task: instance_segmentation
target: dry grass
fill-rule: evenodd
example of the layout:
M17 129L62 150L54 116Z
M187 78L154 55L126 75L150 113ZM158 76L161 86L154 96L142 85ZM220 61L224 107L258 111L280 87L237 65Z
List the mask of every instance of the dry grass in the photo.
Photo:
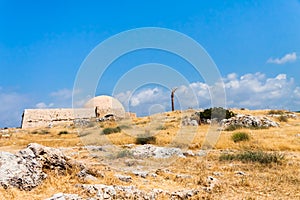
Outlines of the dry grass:
M33 142L52 147L74 147L69 153L73 158L87 163L95 170L99 170L103 176L97 177L96 183L111 185L134 185L139 188L147 191L153 188L159 188L170 191L186 189L199 189L200 193L193 199L300 199L300 137L295 137L299 133L300 118L290 119L286 122L280 122L280 127L259 130L241 129L237 131L222 131L213 150L209 151L207 155L202 157L191 157L175 159L166 167L170 172L164 171L165 167L154 168L151 164L151 160L144 167L154 170L159 175L155 177L149 176L145 178L138 177L117 167L113 168L99 162L99 158L91 158L90 153L83 146L88 145L100 145L111 144L116 145L133 144L138 135L147 133L156 137L156 146L173 146L191 149L195 151L200 150L205 142L206 135L211 126L203 125L196 127L181 127L181 117L188 116L195 111L190 110L185 112L170 112L157 115L118 122L102 122L84 130L62 127L56 127L49 129L30 129L26 130L16 129L9 130L12 136L8 138L0 138L1 151L15 152ZM42 199L47 198L58 192L73 193L79 194L84 197L89 196L74 185L78 183L85 183L76 176L78 171L76 169L63 175L58 175L51 171L47 172L48 178L39 186L31 191L22 191L12 188L5 190L0 187L0 199ZM276 152L284 154L285 158L281 164L272 163L267 165L257 163L234 161L219 161L219 157L225 152L241 152L245 150L257 150L271 153ZM201 189L207 185L206 176L212 176L218 179L220 183L209 193ZM237 132L244 132L251 136L249 140L235 143L232 139L232 135ZM260 116L266 115L269 110L252 111L246 110L232 110L236 113ZM123 127L121 132L108 135L101 134L104 128L117 126ZM132 176L132 183L125 183L113 176L116 174L123 174ZM125 158L114 156L107 162L116 163L121 163ZM191 175L191 178L177 178L177 174ZM235 171L242 171L246 175L238 175ZM60 131L66 131L69 133L59 135ZM137 160L133 167L140 165ZM159 199L167 199L162 195Z

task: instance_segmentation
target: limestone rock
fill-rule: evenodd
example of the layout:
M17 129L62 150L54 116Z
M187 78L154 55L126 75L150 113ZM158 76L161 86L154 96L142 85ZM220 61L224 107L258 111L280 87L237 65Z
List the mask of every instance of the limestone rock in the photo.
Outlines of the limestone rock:
M133 174L140 177L145 178L147 177L149 172L145 171L133 171Z
M150 200L154 200L159 199L159 195L161 194L168 198L169 199L187 199L191 198L200 192L197 189L185 190L171 192L160 189L153 189L149 191L146 191L138 189L134 186L119 186L117 185L111 186L100 184L90 185L92 184L82 184L80 185L76 185L81 188L94 197L91 198L94 199L100 200L105 199L129 199Z
M137 148L132 149L133 156L137 158L147 158L151 157L158 158L168 158L173 156L184 157L182 150L179 148L175 148L169 147L171 148L165 147L155 147L157 146L146 144L148 145L143 145L135 147Z
M234 117L232 117L228 119L224 119L221 121L221 125L222 125L224 129L232 125L234 126L247 127L245 128L254 127L266 127L264 128L273 127L279 127L279 123L273 121L266 117L258 117L250 115L243 115L239 114Z
M32 151L26 156L24 157L5 152L0 152L0 183L4 188L8 188L10 186L16 187L23 190L30 190L40 184L42 180L46 178L46 174L42 170L42 165L36 158ZM30 160L30 162L27 161Z
M122 181L127 182L132 182L132 177L131 176L127 176L118 174L116 175L115 176L115 177Z
M51 197L44 200L82 200L84 199L79 196L80 195L74 194L68 194L62 193L59 193L55 194Z
M39 185L47 176L43 171L43 169L51 169L64 170L75 165L82 166L76 163L72 163L68 157L67 157L58 149L47 147L35 143L31 143L24 149L15 154L4 152L0 152L0 184L5 188L11 186L16 187L22 190L30 190Z
M198 126L199 125L197 121L197 120L194 119L186 116L182 119L182 125L185 126Z
M218 179L215 178L211 176L208 176L206 180L208 186L203 188L205 191L210 192L214 189L214 187L219 185L220 184Z

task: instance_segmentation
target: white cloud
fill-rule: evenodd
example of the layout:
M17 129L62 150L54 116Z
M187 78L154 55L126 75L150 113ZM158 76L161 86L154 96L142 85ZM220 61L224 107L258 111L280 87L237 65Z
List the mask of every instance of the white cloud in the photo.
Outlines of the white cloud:
M57 98L64 99L70 99L72 97L73 91L73 90L66 89L62 89L51 93L50 96Z
M300 103L300 87L295 86L293 78L288 78L286 74L279 74L274 77L268 77L262 73L249 74L251 73L240 76L233 74L227 75L223 80L226 93L226 97L227 107L235 107L239 108L243 107L253 109L263 109L267 108L282 109L297 109L297 107ZM135 107L134 111L138 113L145 112L149 109L152 104L164 105L165 110L170 110L170 90L162 90L159 88L148 89L148 88L133 94L129 91L115 95L122 103L127 102L131 107ZM195 82L188 85L180 85L175 93L176 99L175 103L176 109L186 109L190 107L195 108L203 108L211 106L211 98L209 89L212 91L213 87L201 82Z
M293 62L297 60L297 55L294 51L293 53L289 53L280 58L269 58L267 61L267 63L282 64L284 64L288 62Z
M21 125L22 114L24 109L31 108L50 108L54 107L59 108L68 107L72 107L72 90L64 89L53 92L48 95L44 96L37 101L31 98L29 94L24 94L14 91L9 90L9 91L4 88L0 87L0 105L4 105L0 107L0 127L16 127ZM50 102L52 103L45 103Z
M300 98L300 87L296 87L294 91L294 94L298 97Z
M49 103L48 106L46 102L46 107L67 108L71 108L72 106L73 89L69 89L63 88L65 89L60 89L49 94L49 98L47 100L53 103ZM86 102L87 100L88 99L84 98L80 100L76 100L76 102L74 102L74 106L79 107L83 106ZM80 92L76 90L74 94L78 94L77 98L78 97ZM91 97L87 98L90 99ZM43 106L42 103L41 106Z
M43 108L50 108L54 106L54 103L51 103L47 105L47 104L43 102L40 102L36 104L36 108L42 109Z
M122 92L116 95L113 96L118 99L125 107L129 107L129 104L130 98L132 94L132 92L130 91L125 91L127 92Z
M21 118L23 110L29 103L29 98L27 95L18 93L13 91L3 91L3 89L0 89L0 106L1 104L0 108L0 127L13 127L20 126L21 124Z
M294 85L294 81L291 77L289 80L285 74L280 74L273 78L268 78L263 74L257 73L255 74L247 74L243 76L230 80L225 80L226 92L228 100L227 102L228 106L235 107L263 108L276 107L281 108L286 108L291 101L291 96L293 89ZM239 86L237 87L230 87L234 84Z

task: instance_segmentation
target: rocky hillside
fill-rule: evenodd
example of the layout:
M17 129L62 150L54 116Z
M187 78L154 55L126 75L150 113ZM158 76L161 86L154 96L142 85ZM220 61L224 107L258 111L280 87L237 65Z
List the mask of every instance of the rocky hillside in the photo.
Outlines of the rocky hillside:
M137 118L131 121L119 121L91 122L80 127L60 126L50 128L30 129L10 129L0 130L0 185L0 199L141 199L300 199L300 134L299 130L300 120L298 115L289 113L272 114L268 111L233 110L237 115L233 118L222 121L216 129L212 128L215 124L206 124L182 123L183 120L188 121L195 111L191 111L167 113L141 118ZM216 138L216 145L207 145ZM229 123L234 129L225 130Z

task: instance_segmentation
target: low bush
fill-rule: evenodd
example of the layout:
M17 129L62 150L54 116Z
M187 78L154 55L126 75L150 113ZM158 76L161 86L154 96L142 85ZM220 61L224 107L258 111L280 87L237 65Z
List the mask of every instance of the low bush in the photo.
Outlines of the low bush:
M68 131L61 131L57 134L59 135L68 134Z
M156 130L167 130L168 127L163 125L161 125L157 127Z
M284 114L284 111L280 110L271 110L267 113L270 115L280 115Z
M249 140L249 135L247 133L243 132L236 132L238 133L234 133L231 138L232 138L232 139L236 144L236 142L245 141Z
M131 127L127 125L120 125L119 128L124 129L130 129Z
M239 125L230 125L224 129L226 130L224 131L232 131L243 128L243 126Z
M196 112L195 114L199 116L201 120L214 119L218 120L216 121L221 121L223 119L228 119L235 116L235 112L234 114L232 111L225 109L221 107L215 107L213 108L206 109L202 112Z
M281 122L288 122L288 117L283 115L282 115L278 117L278 121Z
M121 132L121 128L118 126L119 127L111 128L111 127L103 129L102 133L105 135L108 135L109 134Z
M255 130L266 129L270 128L266 126L251 126L247 128L250 128L248 129Z
M136 139L135 144L142 144L140 145L149 144L155 144L156 140L156 137L155 136L147 135L139 135Z
M36 134L43 135L51 133L47 130L34 130L36 131L32 131L31 134Z
M130 151L126 149L124 150L122 150L117 153L116 158L133 157L133 153Z
M229 161L236 160L244 162L257 162L261 164L265 164L276 163L280 164L283 159L284 159L284 155L283 154L273 153L269 153L261 151L246 151L241 153L235 154L222 154L219 158L220 161Z
M247 128L253 130L267 129L270 127L264 126L250 126L246 127L245 125L245 127L241 125L230 125L223 130L228 131L233 131L243 128Z

